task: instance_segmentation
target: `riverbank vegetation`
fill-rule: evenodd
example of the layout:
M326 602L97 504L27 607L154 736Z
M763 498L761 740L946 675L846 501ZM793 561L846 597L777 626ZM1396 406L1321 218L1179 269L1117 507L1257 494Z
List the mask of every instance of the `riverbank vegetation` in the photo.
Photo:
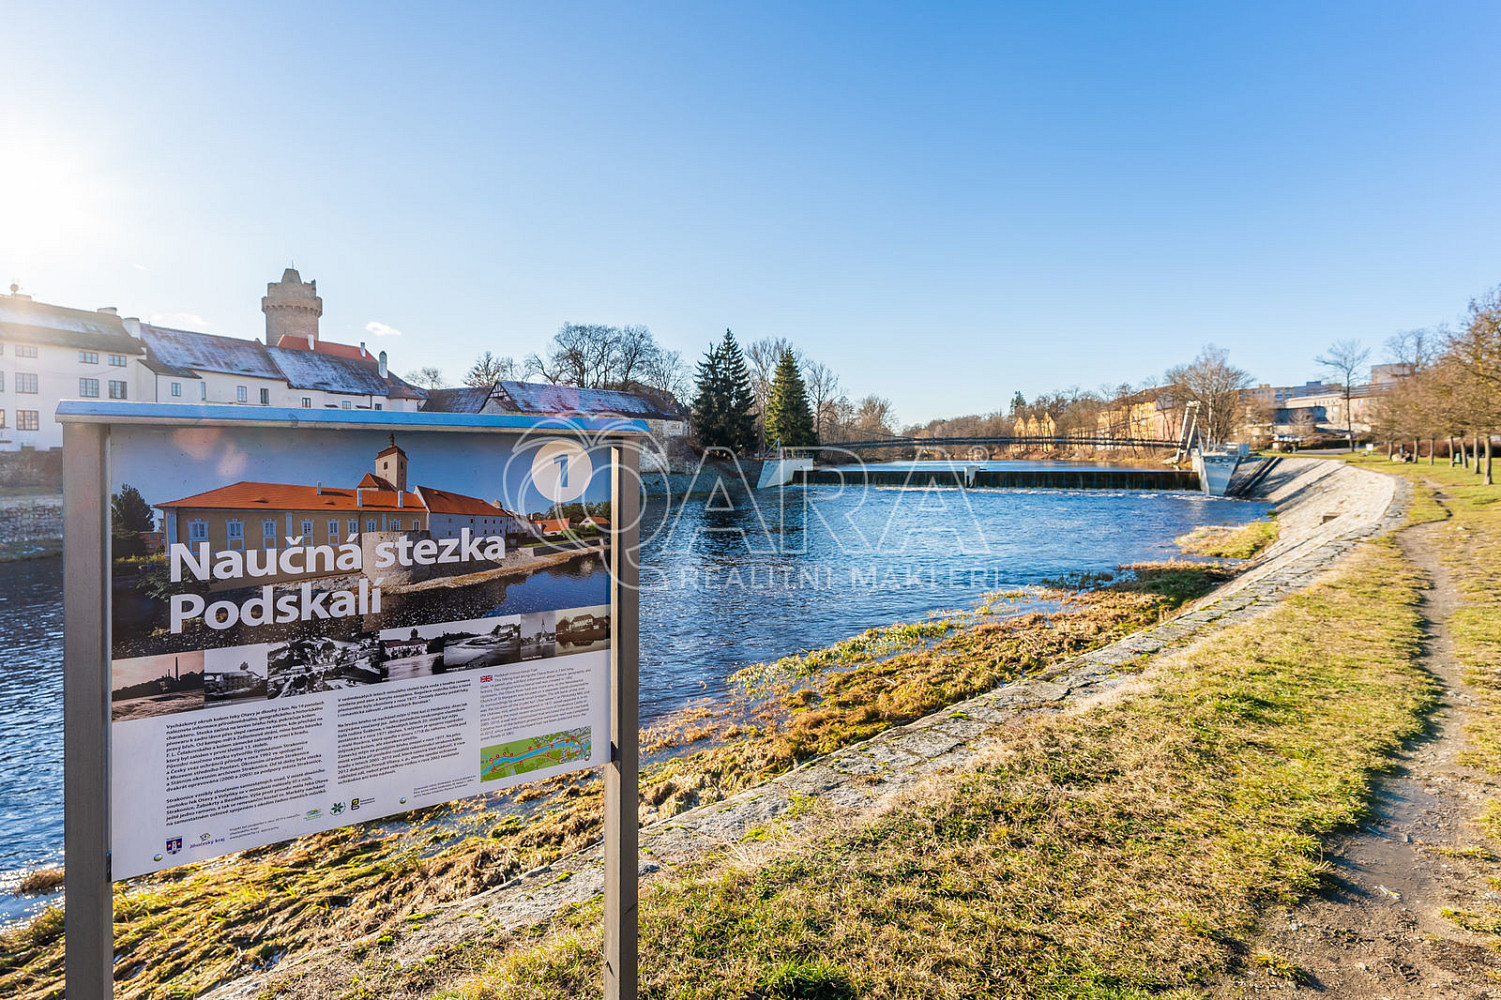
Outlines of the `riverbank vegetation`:
M1025 718L1008 731L1004 745L961 774L934 776L878 818L754 856L728 851L685 877L657 882L644 895L641 908L642 994L660 998L1113 997L1184 997L1234 963L1250 962L1290 977L1298 972L1275 954L1242 955L1261 907L1314 890L1324 873L1318 838L1365 815L1369 781L1404 740L1419 734L1432 699L1431 679L1412 663L1422 640L1416 606L1424 580L1388 540L1365 545L1338 573L1260 618L1158 662L1144 682L1100 703ZM541 939L471 943L438 955L421 968L373 960L354 984L291 982L276 995L438 997L484 1000L578 997L597 990L600 912L594 903L558 917Z
M1175 539L1175 543L1187 554L1214 558L1244 560L1254 558L1273 543L1278 536L1278 525L1274 517L1237 526L1202 526L1185 535Z
M459 805L411 816L416 834L381 834L398 824L340 830L116 886L117 996L193 996L209 985L311 950L400 934L410 918L446 901L462 899L586 846L600 835L601 785L593 776L570 776L523 787L478 809ZM998 683L1110 642L1156 622L1228 577L1217 564L1177 562L1130 568L1115 585L1083 594L1052 594L1058 610L1004 618L1005 602L926 623L874 630L837 647L837 654L814 652L782 663L735 712L695 721L675 735L647 734L647 741L677 754L643 768L641 819L649 823L725 797L819 756L994 687ZM25 927L0 935L0 995L29 1000L55 995L60 986L62 954L58 914L51 909ZM534 803L540 815L517 816L518 803Z

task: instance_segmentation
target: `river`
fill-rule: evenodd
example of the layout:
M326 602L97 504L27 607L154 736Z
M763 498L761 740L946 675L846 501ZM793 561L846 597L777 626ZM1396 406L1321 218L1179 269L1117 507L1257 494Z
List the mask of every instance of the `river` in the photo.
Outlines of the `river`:
M1091 491L874 489L858 494L831 486L748 494L719 491L674 503L653 499L644 506L641 608L641 718L649 724L693 703L723 697L729 675L742 666L829 644L873 626L920 619L938 610L969 607L985 592L1020 587L1069 574L1113 570L1118 564L1177 556L1172 539L1199 525L1240 523L1263 515L1268 505L1189 494ZM39 905L8 892L21 871L60 859L62 826L61 562L50 560L0 564L0 628L11 636L0 656L0 706L6 722L0 733L0 922L22 916ZM580 583L566 567L543 571L514 588L513 600L547 602L570 594Z

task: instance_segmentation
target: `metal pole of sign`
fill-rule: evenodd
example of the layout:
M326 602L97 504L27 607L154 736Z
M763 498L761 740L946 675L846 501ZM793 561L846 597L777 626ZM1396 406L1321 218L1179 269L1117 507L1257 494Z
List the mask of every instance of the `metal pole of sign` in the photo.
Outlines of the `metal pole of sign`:
M65 960L66 994L69 1000L105 1000L113 996L112 881L110 868L109 735L110 718L107 634L110 592L107 427L101 424L71 423L64 424L64 567L65 629L64 633L65 839Z
M614 536L611 548L612 610L614 617L611 650L610 760L605 771L605 806L604 995L607 1000L634 1000L637 994L638 818L638 565L640 486L638 471L639 453L634 443L626 442L612 448L612 516Z

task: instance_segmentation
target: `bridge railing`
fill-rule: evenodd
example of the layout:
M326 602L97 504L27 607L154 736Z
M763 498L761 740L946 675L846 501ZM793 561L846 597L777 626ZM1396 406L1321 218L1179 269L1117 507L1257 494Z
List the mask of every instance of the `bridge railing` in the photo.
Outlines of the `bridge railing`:
M852 451L913 448L934 449L968 447L1012 447L1016 446L1052 448L1085 447L1118 449L1129 448L1152 450L1174 450L1180 442L1160 439L1126 438L1097 435L1070 435L1066 436L991 436L932 438L907 437L831 443L784 449L789 452L808 453L843 450Z

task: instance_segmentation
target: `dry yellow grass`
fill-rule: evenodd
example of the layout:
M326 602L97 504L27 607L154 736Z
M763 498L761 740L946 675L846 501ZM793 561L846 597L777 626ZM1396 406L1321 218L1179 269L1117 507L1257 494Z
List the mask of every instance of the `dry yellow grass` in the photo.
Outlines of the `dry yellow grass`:
M1252 625L1240 626L1160 663L1144 681L1113 700L1066 714L1037 716L1007 733L1005 748L962 774L936 777L878 819L779 850L760 865L721 858L689 876L654 886L641 907L642 995L661 1000L728 998L1186 997L1229 964L1265 904L1307 893L1320 879L1319 837L1363 815L1370 779L1402 741L1418 733L1431 699L1430 678L1412 664L1421 637L1416 605L1423 579L1388 542L1363 547L1334 579L1315 586ZM564 914L540 940L472 942L414 969L372 959L353 984L322 984L315 995L291 981L278 995L331 997L574 998L598 990L598 905Z

